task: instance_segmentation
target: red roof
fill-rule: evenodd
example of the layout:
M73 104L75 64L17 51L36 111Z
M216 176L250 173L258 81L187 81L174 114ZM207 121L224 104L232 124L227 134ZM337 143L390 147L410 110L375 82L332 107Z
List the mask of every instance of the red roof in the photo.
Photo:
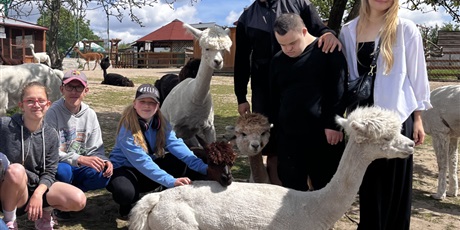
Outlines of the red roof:
M193 36L191 34L187 33L185 28L183 28L183 22L177 19L174 20L168 24L156 30L137 40L136 42L155 41L188 41L193 40Z

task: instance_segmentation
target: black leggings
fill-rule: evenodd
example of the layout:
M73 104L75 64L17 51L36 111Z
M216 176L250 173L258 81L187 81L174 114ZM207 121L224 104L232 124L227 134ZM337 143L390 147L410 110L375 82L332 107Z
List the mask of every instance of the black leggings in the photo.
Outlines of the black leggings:
M111 192L114 200L117 204L124 205L132 205L140 199L140 193L150 192L160 187L161 185L153 181L140 172L136 168L126 167L121 167L114 170L113 174L109 183L106 188ZM156 159L155 162L161 168L171 175L176 178L183 176L185 171L186 165L172 154L166 154L164 158Z

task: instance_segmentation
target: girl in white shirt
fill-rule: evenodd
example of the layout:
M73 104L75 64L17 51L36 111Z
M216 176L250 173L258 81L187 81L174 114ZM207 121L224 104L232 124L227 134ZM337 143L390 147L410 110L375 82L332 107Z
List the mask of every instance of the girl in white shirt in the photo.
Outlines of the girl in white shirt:
M376 105L397 112L402 120L402 133L415 141L416 145L423 144L425 134L422 123L421 111L432 108L430 101L430 93L421 34L414 23L397 16L399 8L398 0L361 0L361 6L359 16L342 27L340 38L347 61L351 79L355 78L361 74L369 71L376 44L380 44L380 51L377 61L377 66L374 80L373 93L368 100L359 102L359 106ZM368 168L364 177L360 190L360 222L357 229L410 229L413 160L412 156L406 159L382 159L374 161Z

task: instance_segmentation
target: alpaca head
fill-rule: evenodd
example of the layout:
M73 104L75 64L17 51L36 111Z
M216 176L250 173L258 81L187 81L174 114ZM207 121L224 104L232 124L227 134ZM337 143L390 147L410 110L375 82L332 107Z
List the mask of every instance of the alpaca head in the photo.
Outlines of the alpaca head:
M220 27L216 26L208 28L203 31L197 29L189 25L184 23L183 25L187 30L190 33L197 39L202 50L201 62L202 61L206 62L209 67L216 70L223 68L223 53L225 50L229 52L232 42L229 36L230 31L228 28L224 30Z
M182 81L187 78L196 78L196 76L198 72L199 66L201 62L201 59L190 59L186 64L181 70L178 75L179 77L179 81Z
M260 153L262 149L266 146L269 140L270 134L270 130L271 126L267 118L261 114L255 113L250 113L242 115L238 118L235 127L229 126L225 127L227 131L233 132L234 135L232 139L235 139L235 143L241 154L244 154L250 156L254 156Z
M361 149L363 153L369 153L364 156L372 160L379 158L405 158L413 153L415 145L413 141L401 134L401 122L398 116L395 112L376 107L359 107L349 114L347 119L336 117L337 123L341 125L349 136L349 142L356 143Z
M205 152L206 152L208 168L207 175L208 180L213 180L219 182L223 186L227 186L231 184L233 180L233 177L231 173L231 169L236 159L236 154L233 150L230 144L225 142L213 142L205 147Z
M106 70L110 65L110 61L108 56L106 57L102 59L101 58L100 67L104 70Z
M34 44L29 44L29 47L30 49L34 49Z

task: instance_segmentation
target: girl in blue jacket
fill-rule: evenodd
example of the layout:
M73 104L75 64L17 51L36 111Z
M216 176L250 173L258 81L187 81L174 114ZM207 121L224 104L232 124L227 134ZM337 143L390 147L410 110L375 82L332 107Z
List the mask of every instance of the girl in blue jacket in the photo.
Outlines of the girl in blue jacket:
M116 143L110 155L110 160L113 164L114 170L113 175L107 187L108 190L112 193L114 201L120 205L119 213L121 217L128 216L133 204L139 200L139 194L156 190L160 190L162 186L168 188L190 184L191 180L187 177L183 177L187 165L191 169L200 173L206 176L208 166L191 152L181 139L178 139L171 127L166 121L159 109L159 94L157 89L151 84L143 84L137 90L133 104L128 106L123 113L118 126Z

